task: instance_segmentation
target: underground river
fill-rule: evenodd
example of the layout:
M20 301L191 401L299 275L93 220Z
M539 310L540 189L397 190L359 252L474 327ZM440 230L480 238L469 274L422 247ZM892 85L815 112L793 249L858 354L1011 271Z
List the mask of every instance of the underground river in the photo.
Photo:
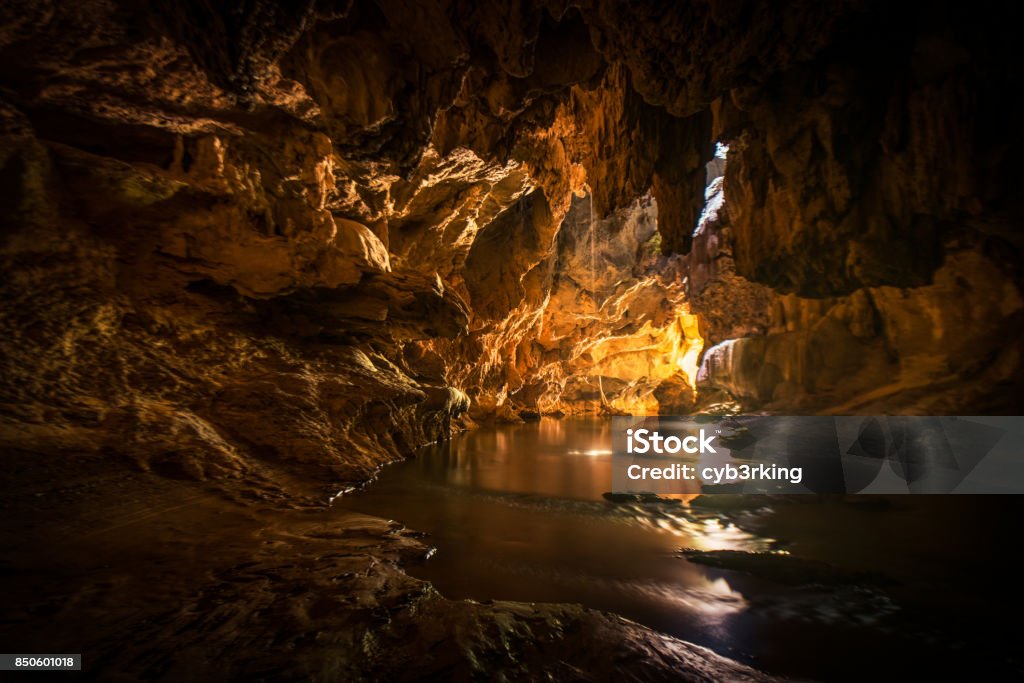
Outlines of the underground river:
M370 486L336 500L334 507L389 518L422 533L436 552L423 562L406 567L410 574L430 581L447 598L575 603L615 613L774 673L815 678L856 680L875 672L880 661L897 661L901 674L966 670L972 657L985 657L1008 676L1022 671L1012 632L998 628L993 615L1020 604L1020 591L1010 569L986 561L999 545L1018 542L1013 523L1022 507L1013 496L906 496L819 499L808 495L784 498L716 496L654 504L612 503L602 496L611 487L610 420L580 418L484 427L421 450L416 458L385 468ZM871 658L850 658L850 652L873 653ZM750 554L718 554L705 551L745 551Z

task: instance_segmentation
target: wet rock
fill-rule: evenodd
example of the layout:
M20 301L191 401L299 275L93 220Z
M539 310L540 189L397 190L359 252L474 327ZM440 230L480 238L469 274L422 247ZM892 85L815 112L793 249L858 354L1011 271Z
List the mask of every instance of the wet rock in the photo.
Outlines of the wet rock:
M779 497L766 495L717 493L710 495L706 493L689 500L688 504L691 508L726 511L763 509L780 502ZM704 489L709 488L705 485Z
M879 574L842 569L824 562L799 558L786 554L723 550L707 551L691 549L680 550L681 555L690 561L716 568L744 572L776 582L787 584L818 584L887 585L893 582L889 579Z
M602 495L605 500L616 503L639 504L651 504L677 506L682 504L682 500L662 497L656 494L645 493L635 494L629 494L610 492L605 492Z
M16 618L0 625L3 640L34 649L46 638L51 644L75 642L92 657L94 672L113 680L139 677L168 680L272 676L291 679L312 675L326 681L438 677L465 679L477 677L538 678L556 670L566 677L601 680L612 674L646 680L772 680L750 668L701 647L650 631L626 619L577 606L447 600L427 583L406 574L401 567L424 561L432 549L399 523L314 505L290 510L230 501L214 492L198 493L194 484L136 472L126 476L109 468L93 471L93 487L72 486L62 501L55 496L14 496L6 513L27 521L19 534L9 534L0 557L10 595L8 613ZM45 486L67 487L65 476L53 476Z

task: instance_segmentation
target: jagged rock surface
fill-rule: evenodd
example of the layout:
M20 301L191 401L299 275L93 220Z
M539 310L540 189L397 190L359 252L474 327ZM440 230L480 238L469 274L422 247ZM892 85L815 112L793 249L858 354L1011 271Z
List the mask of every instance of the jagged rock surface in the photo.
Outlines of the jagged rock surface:
M655 11L640 3L434 6L412 13L387 3L309 4L289 11L260 2L243 12L189 3L151 15L98 1L85 9L36 2L9 6L0 43L4 56L4 172L11 207L4 246L12 348L6 405L10 439L75 437L86 451L120 439L126 419L174 435L198 419L209 462L286 461L331 435L321 467L354 479L423 441L443 437L466 394L475 418L543 412L684 410L692 404L693 348L741 339L706 355L704 383L750 405L841 407L880 382L895 409L903 389L977 374L977 400L990 379L994 395L1016 381L1019 348L991 341L1019 336L1018 202L1012 192L1014 136L991 136L1019 105L1014 74L991 75L1010 47L1000 34L961 30L959 9L945 6L926 22L911 10L858 2L768 14L732 2ZM237 418L276 406L279 392L311 401L268 419L290 429L279 444ZM732 145L715 215L699 220L716 138ZM879 24L892 40L879 55L853 48ZM386 414L402 427L363 435L366 414ZM650 224L641 236L626 216L644 196ZM953 344L944 340L964 310L978 318ZM208 335L206 361L181 341ZM30 373L28 360L53 358L51 374ZM347 397L365 374L377 388ZM1000 301L986 305L978 293L996 291ZM160 373L185 364L172 383ZM145 355L155 370L135 374ZM119 349L135 333L137 351ZM955 408L956 396L930 404ZM234 369L246 357L259 368ZM438 405L450 386L454 403Z
M144 4L107 0L61 3L13 1L0 8L0 194L4 200L0 326L0 437L6 450L39 464L112 462L173 478L201 480L238 499L318 500L473 419L513 419L545 412L680 412L704 406L810 412L1019 412L1024 315L1021 287L1021 86L1011 8L989 13L961 3L799 2L779 8L725 0L671 4L604 0L501 2L198 2ZM707 187L716 141L730 144L724 177Z

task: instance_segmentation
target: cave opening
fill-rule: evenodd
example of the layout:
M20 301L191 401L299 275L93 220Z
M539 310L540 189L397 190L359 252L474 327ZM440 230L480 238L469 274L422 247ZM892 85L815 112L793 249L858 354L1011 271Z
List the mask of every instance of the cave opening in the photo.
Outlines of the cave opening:
M775 676L844 681L878 674L1019 678L1024 666L998 615L1023 603L1010 567L991 561L1013 544L1018 496L913 496L921 492L1022 493L1016 423L1024 381L1024 303L1020 120L1024 110L1015 7L846 0L643 2L313 0L295 5L256 0L163 3L12 1L0 6L0 300L0 432L4 456L0 639L12 653L78 652L90 680L354 680L586 678L767 680ZM618 487L621 433L635 426L704 429L725 447L702 467L756 466L769 444L794 488L687 480L672 491Z

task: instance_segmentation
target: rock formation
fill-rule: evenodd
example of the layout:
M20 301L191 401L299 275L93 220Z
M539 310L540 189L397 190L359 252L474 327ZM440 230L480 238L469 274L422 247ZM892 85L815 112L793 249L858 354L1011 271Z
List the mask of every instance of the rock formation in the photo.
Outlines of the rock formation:
M36 462L106 462L174 478L201 480L232 497L318 501L422 445L488 419L516 420L544 414L733 411L1019 413L1024 296L1021 291L1021 80L1007 8L992 13L963 3L793 2L783 8L734 0L668 4L611 0L500 2L309 1L293 6L263 0L146 4L109 0L7 2L0 11L0 184L3 193L0 432L5 449Z
M1003 407L1017 382L1021 318L1012 155L1019 142L1004 128L1019 105L1014 73L997 69L1011 48L1001 32L966 31L956 5L927 14L857 3L767 13L740 3L717 2L661 12L639 4L425 6L414 12L384 3L224 6L189 3L154 14L101 1L79 9L32 2L5 9L4 55L5 289L6 421L10 444L31 448L123 451L142 466L240 476L297 461L343 480L364 478L376 465L445 434L465 395L474 420L552 412L689 410L704 339L702 385L747 407L945 411ZM730 146L724 178L707 183L716 139ZM889 38L879 50L859 49L872 31Z

